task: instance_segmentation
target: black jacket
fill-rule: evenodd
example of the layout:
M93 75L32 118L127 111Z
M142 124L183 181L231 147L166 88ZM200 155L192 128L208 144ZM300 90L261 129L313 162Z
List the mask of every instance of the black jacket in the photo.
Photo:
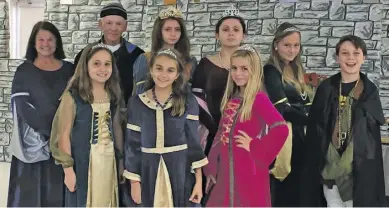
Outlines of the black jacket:
M386 205L385 196L383 165L380 126L384 124L384 117L377 87L362 72L360 75L364 85L363 91L359 99L354 104L352 109L353 115L352 119L354 150L353 155L353 206L358 207L381 207ZM304 146L304 167L303 167L301 188L302 196L302 206L325 206L325 201L322 194L321 173L325 165L328 147L331 141L333 130L335 126L336 110L338 105L339 85L341 77L340 72L324 81L317 90L309 116L308 120L307 133Z

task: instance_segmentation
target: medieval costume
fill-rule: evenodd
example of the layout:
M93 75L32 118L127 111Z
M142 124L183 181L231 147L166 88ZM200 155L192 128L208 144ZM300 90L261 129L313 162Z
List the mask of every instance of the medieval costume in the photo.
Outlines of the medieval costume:
M304 168L302 172L301 196L302 206L325 206L326 202L330 205L335 203L336 206L375 207L385 206L385 196L383 166L380 126L384 123L384 118L377 87L364 74L360 73L360 80L350 83L341 83L341 74L339 73L322 82L317 90L309 117L306 141L304 147ZM323 201L323 193L326 199Z
M198 105L193 95L188 93L185 109L185 113L181 116L172 116L172 99L162 105L148 98L146 92L137 96L131 97L128 105L132 107L128 109L128 121L126 138L125 143L125 170L123 175L129 180L141 182L141 188L142 206L151 207L183 207L196 205L189 201L194 184L188 185L188 180L193 181L191 175L194 175L194 169L200 168L209 163L199 144L198 123Z
M192 90L196 97L200 106L200 122L207 129L209 133L206 138L202 137L201 144L203 148L206 155L208 155L210 151L218 126L221 116L220 107L222 98L224 94L226 83L227 85L228 70L220 67L211 62L208 58L204 57L200 61L193 76Z
M65 207L115 207L119 206L118 179L118 162L122 154L122 147L118 147L116 143L123 144L123 136L120 121L120 114L116 104L112 103L94 103L90 104L86 102L75 92L67 91L63 96L55 118L53 122L52 139L50 147L57 162L63 166L63 168L73 167L76 177L76 188L75 192L71 192L66 188L66 194ZM62 151L58 145L61 141L63 133L70 131L71 156Z
M11 141L11 151L13 154L11 165L7 207L42 207L47 206L54 207L63 206L63 172L61 167L55 164L48 147L52 122L59 103L59 99L65 88L69 79L73 74L73 64L63 61L61 68L53 71L48 71L39 69L30 61L26 61L17 68L12 85L12 95L11 102L14 121L13 135Z
M299 201L300 197L298 188L300 184L300 173L302 166L302 147L305 134L305 126L307 123L308 114L310 105L311 105L310 100L306 92L301 93L297 91L296 87L293 85L284 81L282 75L274 65L270 64L266 64L264 67L264 81L268 95L271 101L287 122L292 132L280 153L275 162L270 166L271 174L272 206L290 207L292 206L297 207L300 205Z
M252 109L252 115L250 120L241 122L239 110L243 103L243 99L239 97L235 97L229 100L221 118L219 129L210 153L209 158L210 164L203 169L206 176L212 176L216 179L216 183L210 192L206 206L228 207L271 207L269 176L269 166L279 152L287 137L288 133L288 129L286 124L281 115L277 111L264 93L260 92L256 96ZM250 152L243 148L238 147L234 137L239 134L239 131L244 131L253 139L250 144Z

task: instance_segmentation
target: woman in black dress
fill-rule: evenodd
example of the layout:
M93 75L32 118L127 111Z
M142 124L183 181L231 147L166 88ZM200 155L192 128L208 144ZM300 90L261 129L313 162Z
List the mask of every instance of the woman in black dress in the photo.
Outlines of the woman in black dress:
M299 198L300 174L302 162L302 146L304 135L304 131L307 120L308 109L311 104L307 92L309 89L304 80L304 73L301 58L301 36L298 28L291 24L287 23L283 23L278 28L275 34L272 46L272 51L267 64L264 67L264 79L269 98L287 122L292 133L288 134L291 136L286 142L278 157L275 162L271 167L271 184L272 206L293 207L300 206Z
M48 206L53 207L63 206L63 195L64 190L63 179L63 172L61 166L56 165L48 149L48 141L50 136L52 120L59 104L59 99L65 88L69 79L73 74L73 65L72 63L61 60L65 58L60 34L57 28L53 24L43 21L37 23L33 28L27 47L26 60L17 68L12 85L12 99L11 99L14 121L13 137L11 141L11 150L13 154L11 165L7 207L44 207Z

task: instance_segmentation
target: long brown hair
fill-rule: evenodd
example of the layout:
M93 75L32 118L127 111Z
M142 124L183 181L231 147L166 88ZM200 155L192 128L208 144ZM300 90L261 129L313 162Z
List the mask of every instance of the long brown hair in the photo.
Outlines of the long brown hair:
M255 99L258 92L263 90L263 84L262 82L263 78L263 74L262 61L260 56L258 52L253 48L254 52L247 50L239 49L234 52L231 56L231 63L234 58L241 57L247 59L250 64L250 70L249 68L250 77L244 91L242 108L240 109L241 115L240 120L243 122L249 120L251 116L252 107ZM230 71L228 78L225 92L222 99L221 106L222 113L226 107L229 100L234 94L238 93L239 87L236 85L231 76L231 72Z
M95 53L101 50L105 50L109 53L111 57L112 69L112 74L110 78L105 82L105 88L109 94L112 103L118 104L122 98L120 86L119 81L119 75L118 70L115 63L115 59L112 52L107 48L103 45L99 43L95 44L88 44L86 48L84 49L82 53L74 74L69 83L65 91L71 90L73 92L78 94L81 98L81 99L90 104L94 102L94 97L92 91L92 84L91 79L88 72L88 63Z
M300 50L298 55L294 59L291 63L289 67L284 67L284 63L282 62L278 52L275 48L279 41L295 32L299 34L301 41L301 35L296 26L287 22L280 25L277 29L272 44L272 48L270 56L267 63L274 65L279 71L282 74L283 80L287 83L291 84L296 87L297 91L301 93L309 91L309 89L305 82L304 77L304 71L301 58L302 51L302 47L300 45ZM285 32L285 30L290 28L296 29L292 31Z
M178 78L173 82L172 87L173 92L172 90L173 95L172 100L172 110L171 115L174 116L180 116L184 114L185 110L186 99L187 93L185 85L184 76L183 77L184 66L181 54L176 50L172 49L161 49L160 51L156 53L153 57L151 57L149 68L150 72L151 71L154 65L156 59L161 56L164 56L176 61L178 73ZM145 85L145 89L146 91L153 88L155 85L153 78L151 77L151 73L148 73L147 76ZM166 53L160 53L161 51L165 51L168 50L172 52L175 56L175 58L173 55Z

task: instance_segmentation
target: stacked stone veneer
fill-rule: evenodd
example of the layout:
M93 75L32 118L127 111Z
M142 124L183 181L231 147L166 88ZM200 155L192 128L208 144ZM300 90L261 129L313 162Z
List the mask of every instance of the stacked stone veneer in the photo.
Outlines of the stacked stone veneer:
M331 1L327 0L295 1L290 0L281 2L272 0L201 0L200 4L190 0L178 0L184 14L192 48L192 52L198 59L202 56L213 53L219 49L214 39L215 24L222 15L223 11L232 4L239 8L241 14L246 20L248 28L248 35L245 42L257 46L265 61L268 56L273 35L278 25L286 21L296 24L302 31L303 59L307 70L329 75L339 71L335 59L335 45L341 36L348 34L356 34L365 40L368 48L367 59L362 69L369 75L380 88L381 98L385 111L389 110L389 54L389 38L388 34L389 16L389 0L355 0ZM60 5L59 0L46 0L45 18L55 24L61 32L66 56L71 59L87 44L99 40L101 33L98 28L99 12L102 7L112 1L92 0L75 0L74 5ZM10 100L10 89L14 71L20 60L8 60L8 34L7 7L4 0L0 0L0 59L0 82L0 161L10 161L10 155L8 149L12 127L12 121L9 104ZM150 39L153 22L160 10L164 7L162 0L125 0L120 1L128 12L128 30L123 36L146 50L150 49Z

